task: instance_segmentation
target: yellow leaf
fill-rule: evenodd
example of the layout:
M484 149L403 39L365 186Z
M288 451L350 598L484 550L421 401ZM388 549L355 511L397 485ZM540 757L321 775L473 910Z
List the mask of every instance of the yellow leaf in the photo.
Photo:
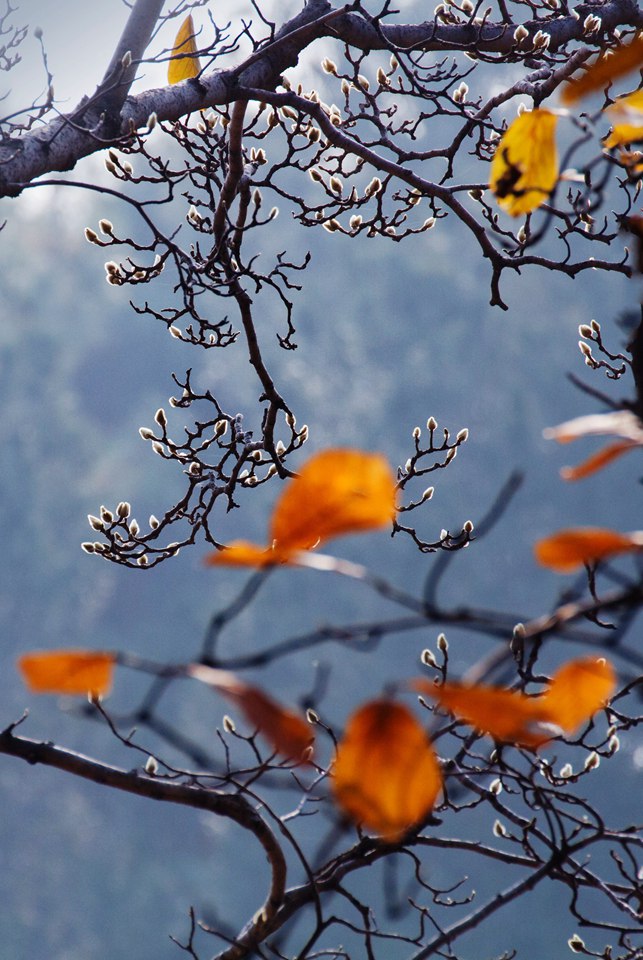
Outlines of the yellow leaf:
M631 42L611 50L601 52L591 65L577 78L571 80L564 88L561 95L562 102L568 105L591 93L604 89L611 82L637 68L643 67L643 34L637 34Z
M558 163L555 139L557 116L546 110L536 109L521 114L514 120L500 140L491 164L490 187L497 199L499 206L512 216L517 216L531 212L546 200L554 188L558 178Z
M573 733L576 728L586 721L605 704L615 689L616 679L613 667L603 658L590 658L575 659L562 667L554 676L548 689L541 699L543 705L549 716L549 720L568 733Z
M313 456L286 488L275 506L270 523L271 546L263 548L245 541L236 541L226 550L209 555L205 561L207 565L262 566L293 561L297 553L308 550L338 535L360 532L386 525L392 520L395 510L395 481L391 470L383 456L352 450L331 449Z
M168 80L169 84L175 84L187 79L198 76L201 70L199 58L196 56L197 48L195 41L195 30L192 16L190 13L183 22L176 36L172 52L173 56L168 65Z
M604 111L605 116L609 119L613 126L611 132L604 140L604 145L606 149L631 143L643 139L643 90L638 90L631 94L619 98Z
M604 528L570 528L556 533L537 542L534 548L536 558L540 564L558 572L570 572L585 564L593 564L602 559L622 553L635 551L643 548L643 532L624 534Z
M442 784L440 768L426 733L407 707L387 699L379 699L362 706L349 718L343 740L339 743L332 782L335 799L342 811L355 822L390 842L396 841L412 826L425 818L434 805Z
M551 737L539 730L537 724L547 719L539 700L520 693L495 687L448 683L436 686L423 680L414 682L414 687L437 701L442 707L482 732L488 734L498 741L530 747L538 747Z
M111 691L114 658L112 654L102 652L58 650L27 654L19 658L18 665L24 680L31 692L77 695L105 696Z

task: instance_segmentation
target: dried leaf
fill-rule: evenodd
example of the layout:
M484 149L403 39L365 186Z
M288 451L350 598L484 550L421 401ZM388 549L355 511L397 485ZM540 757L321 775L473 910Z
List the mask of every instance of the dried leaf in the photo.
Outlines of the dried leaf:
M302 762L303 754L309 759L308 751L314 739L310 726L302 716L282 706L258 688L244 683L233 673L208 667L200 664L190 664L186 671L188 675L208 685L236 704L243 713L250 724L259 731L271 745L275 751L294 763Z
M607 445L575 467L565 467L561 469L560 474L565 481L574 481L586 478L602 469L612 462L639 445L630 441L621 440Z
M190 13L183 22L176 36L174 45L172 49L173 58L168 63L168 82L172 85L187 79L198 76L201 71L200 61L196 53L198 49L195 42L195 30L192 16Z
M204 562L209 565L262 566L293 561L297 553L308 550L338 535L358 532L384 526L392 520L395 510L395 482L391 469L383 456L352 450L333 449L322 452L311 458L287 487L274 508L270 526L271 547L263 548L245 541L236 541L226 550L209 555Z
M555 187L558 177L558 163L555 136L557 116L550 111L537 109L530 112L524 112L513 121L499 142L491 164L490 179L490 188L497 198L499 206L512 216L517 216L531 212L545 201Z
M440 769L429 740L422 726L405 706L387 699L379 699L362 706L349 719L343 739L339 745L333 773L333 791L337 803L345 814L368 830L392 842L398 840L410 827L424 818L434 806L442 781Z
M114 655L103 652L58 650L23 655L17 662L24 681L31 692L76 695L106 696L111 691L114 660Z
M603 707L615 689L616 679L613 667L603 658L590 658L575 659L563 667L554 675L550 687L540 700L549 715L549 719L568 733L573 733L577 727L584 723L598 710Z
M434 699L444 708L462 720L499 741L530 747L538 747L551 737L538 728L539 722L546 721L547 717L538 698L528 697L522 693L494 687L451 683L436 686L423 680L415 681L415 688Z
M537 542L534 548L536 558L540 564L558 572L571 572L584 564L593 564L602 559L622 553L635 551L643 547L643 532L624 534L607 529L591 528L572 528L560 531Z
M567 105L574 103L583 97L596 91L604 89L609 83L635 69L643 67L643 34L637 34L630 43L622 45L615 49L601 52L595 61L587 67L579 77L571 80L563 89L561 95L562 102Z

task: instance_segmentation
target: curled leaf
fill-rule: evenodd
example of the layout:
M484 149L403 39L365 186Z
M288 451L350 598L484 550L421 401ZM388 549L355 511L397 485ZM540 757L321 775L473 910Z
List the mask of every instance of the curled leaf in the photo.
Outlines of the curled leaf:
M602 528L589 527L564 529L535 543L534 551L537 561L542 565L559 572L570 572L585 564L593 564L603 559L619 554L638 550L643 547L643 532L636 532L625 534Z
M109 695L112 685L114 655L104 652L57 650L26 654L19 658L18 665L24 681L32 693L45 693L75 695L88 695L96 697Z
M271 546L263 548L245 541L236 541L225 550L209 555L204 562L209 565L262 566L296 561L295 555L308 550L336 536L373 529L390 523L395 513L395 481L391 470L384 456L352 450L331 449L313 456L304 466L299 475L291 480L274 508L270 525Z
M190 13L183 22L176 36L174 45L172 49L172 57L168 65L168 82L172 85L193 77L197 77L201 71L200 61L196 55L197 51L195 40L195 30L192 16Z
M569 81L562 91L561 98L563 103L568 105L576 102L584 96L603 89L614 80L634 70L643 66L643 34L636 34L632 41L610 50L601 52L595 60L584 71L580 76Z
M261 733L277 753L294 763L300 763L304 757L308 759L309 749L314 738L310 726L302 716L284 707L258 688L244 683L232 673L197 664L192 664L186 669L189 675L215 689L238 706L250 724Z
M409 828L423 819L433 808L442 784L440 768L428 738L422 726L405 706L389 699L377 699L359 708L348 720L344 737L338 747L332 781L333 791L337 804L350 819L390 842L398 840Z
M558 117L548 110L536 109L521 114L511 124L499 142L491 164L489 187L497 198L499 206L512 216L517 216L531 212L545 201L555 187L558 177L558 163L555 136Z

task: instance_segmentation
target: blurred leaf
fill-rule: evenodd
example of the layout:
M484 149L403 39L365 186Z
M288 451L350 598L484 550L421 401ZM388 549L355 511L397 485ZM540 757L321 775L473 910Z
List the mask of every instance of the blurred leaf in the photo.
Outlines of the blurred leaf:
M512 216L517 216L531 212L546 200L554 188L558 178L558 163L555 136L558 117L550 111L537 109L521 114L512 122L498 144L491 164L490 179L490 188L496 197L499 206Z
M554 439L561 443L566 443L583 437L595 435L611 435L643 444L643 425L639 419L633 412L626 410L620 410L607 413L584 415L565 422L555 427L544 429L543 436L547 439Z
M581 98L604 88L615 79L625 75L634 69L643 67L643 35L637 34L631 42L611 50L601 52L593 63L589 65L579 77L569 81L563 89L561 95L562 102L567 105L577 102Z
M187 79L198 76L201 70L199 58L196 56L197 48L195 41L195 30L192 16L190 13L183 22L176 36L172 52L175 57L168 62L168 82L173 85Z
M18 665L24 681L32 692L75 695L105 696L109 694L112 684L114 658L112 654L102 652L57 650L44 652L27 654L19 658Z
M614 103L605 109L604 114L612 124L612 129L610 133L604 140L604 148L609 149L615 146L622 146L643 139L643 91L638 90L633 93L616 99Z
M361 707L349 718L344 737L339 746L333 772L333 790L337 804L348 817L386 840L396 841L414 824L422 820L433 808L442 783L441 772L429 740L422 726L405 706L387 699L378 699Z
M499 688L455 683L447 683L437 686L427 681L419 680L414 683L414 687L437 701L443 708L476 728L500 741L530 747L541 746L550 736L533 726L539 722L548 720L539 700L521 693Z
M560 474L563 479L569 481L574 481L585 478L599 471L615 460L639 445L631 441L621 440L608 445L574 467L565 467L561 469Z
M616 679L613 667L603 658L590 658L573 660L561 668L554 676L550 686L542 699L552 721L562 728L566 733L571 733L604 705L615 689Z
M338 535L359 532L386 525L392 520L395 510L395 482L390 466L382 455L351 450L333 449L316 454L303 467L299 475L291 480L274 508L270 525L271 547L263 548L245 541L235 541L226 550L210 554L204 561L209 565L262 566L275 563L286 563L297 559L292 555L308 550Z
M617 554L635 551L643 547L643 532L624 534L607 529L587 527L566 529L540 540L535 544L534 551L537 560L542 565L559 572L568 572L576 569L584 564L592 564L600 560Z
M555 736L552 727L570 734L605 704L615 687L615 675L612 666L601 658L581 658L568 663L556 672L547 690L539 696L529 697L522 693L494 687L447 683L437 686L425 680L414 681L414 688L436 700L441 706L462 720L499 741L537 749Z
M292 762L300 763L314 740L314 735L310 726L302 716L283 707L258 688L244 683L233 673L197 664L190 664L186 671L188 675L206 684L219 692L237 705L251 725L259 731L277 752Z

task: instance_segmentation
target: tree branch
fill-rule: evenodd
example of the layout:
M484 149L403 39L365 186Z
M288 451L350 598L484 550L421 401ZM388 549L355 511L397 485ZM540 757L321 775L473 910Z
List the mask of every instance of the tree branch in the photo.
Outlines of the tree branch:
M125 771L64 749L52 744L15 736L13 732L17 724L13 724L0 733L0 753L20 758L32 765L41 764L59 769L92 782L151 799L188 806L229 818L254 835L263 847L271 868L271 880L269 892L263 905L232 945L220 954L219 960L242 960L270 931L272 921L284 899L286 876L286 863L283 852L271 830L246 799L239 794L232 795L209 789L199 785L169 781L148 775L138 770Z

